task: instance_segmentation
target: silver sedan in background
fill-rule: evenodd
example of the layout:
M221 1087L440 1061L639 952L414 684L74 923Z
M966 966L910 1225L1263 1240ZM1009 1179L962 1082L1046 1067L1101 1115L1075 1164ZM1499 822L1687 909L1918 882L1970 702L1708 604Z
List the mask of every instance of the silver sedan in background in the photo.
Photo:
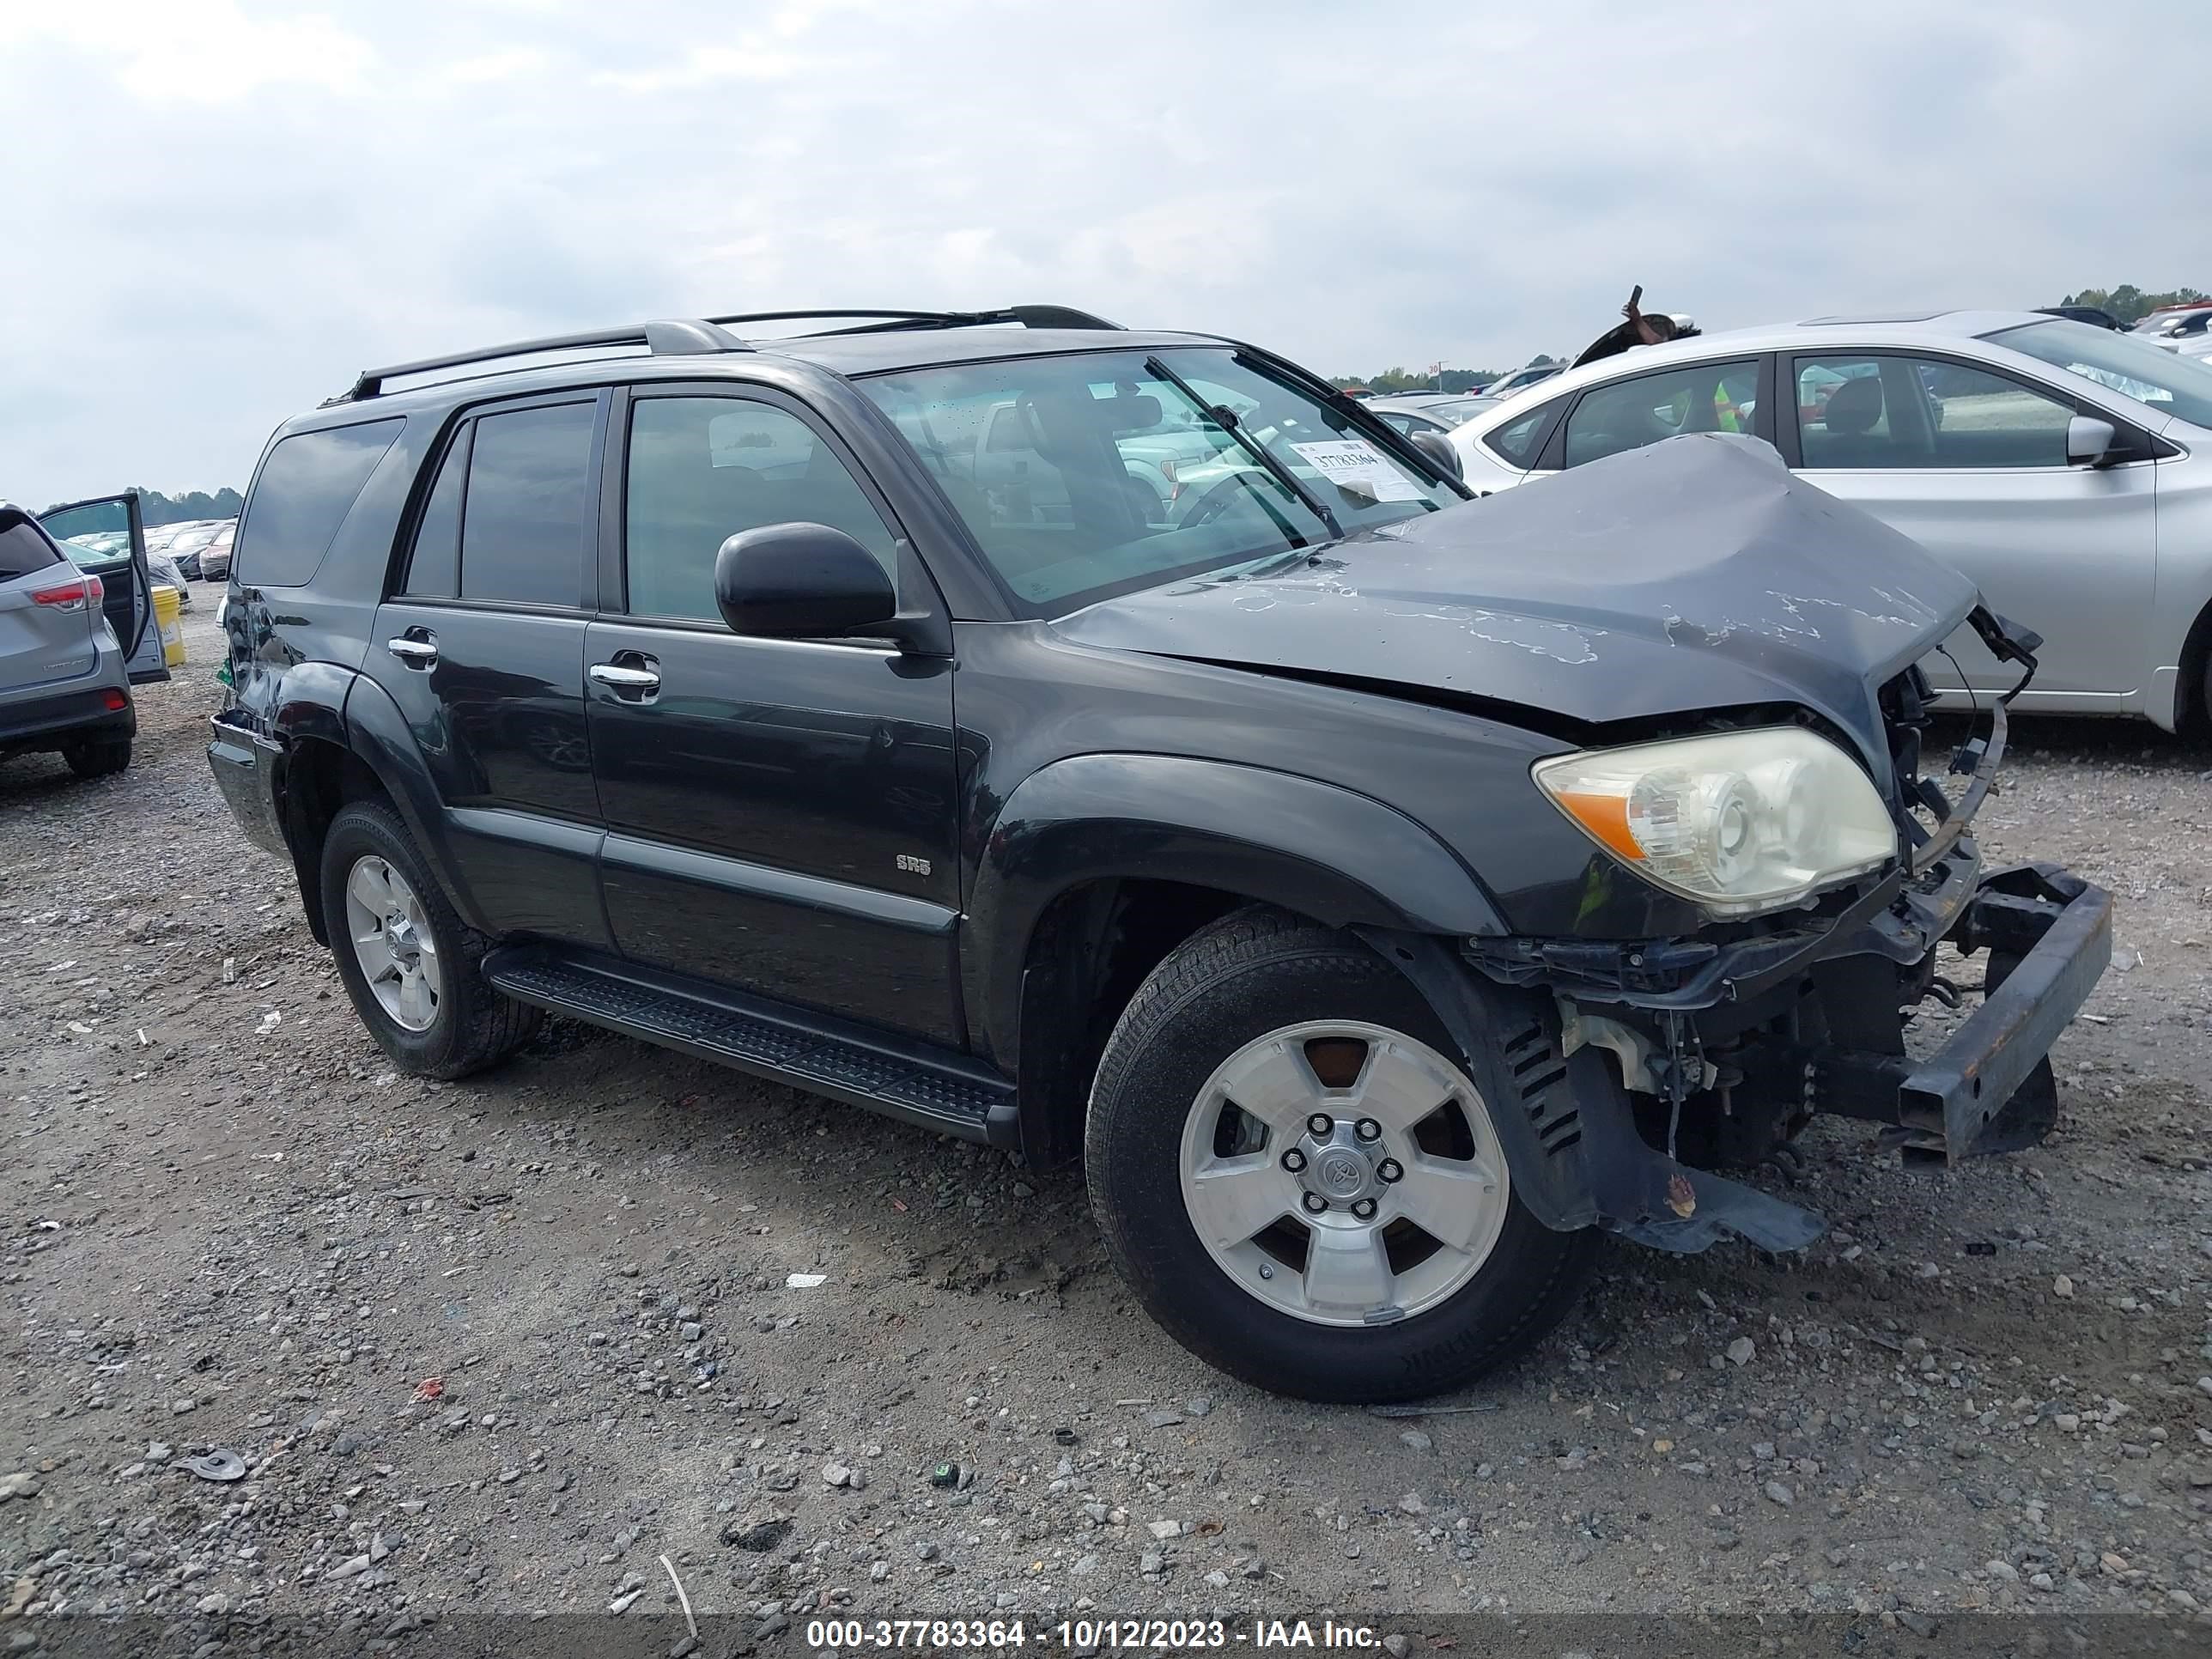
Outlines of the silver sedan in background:
M1425 392L1378 396L1364 400L1368 410L1408 438L1424 431L1443 434L1494 406L1500 400L1479 395Z
M1821 318L1804 324L1717 333L1625 352L1538 385L1450 434L1471 488L1492 491L1682 433L1736 431L1766 439L1805 479L1878 515L1974 579L1992 607L2045 636L2038 672L2019 708L2146 716L2168 731L2212 709L2212 366L2133 336L2029 312L1952 312ZM1923 665L1936 684L1984 695L2010 690L2020 674L1974 644Z

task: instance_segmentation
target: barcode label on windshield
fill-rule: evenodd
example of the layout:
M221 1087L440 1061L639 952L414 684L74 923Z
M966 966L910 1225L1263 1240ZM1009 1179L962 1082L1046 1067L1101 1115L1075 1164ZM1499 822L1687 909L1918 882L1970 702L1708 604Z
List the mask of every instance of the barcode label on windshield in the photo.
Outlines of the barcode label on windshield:
M1423 491L1367 441L1356 439L1291 444L1291 447L1333 483L1379 502L1422 500Z

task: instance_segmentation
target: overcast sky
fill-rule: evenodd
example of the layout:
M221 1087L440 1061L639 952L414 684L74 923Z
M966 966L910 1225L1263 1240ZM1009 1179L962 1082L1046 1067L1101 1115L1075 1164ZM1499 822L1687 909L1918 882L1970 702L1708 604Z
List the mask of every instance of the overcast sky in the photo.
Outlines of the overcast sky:
M839 304L949 308L1049 300L1139 325L1215 330L1261 341L1328 373L1366 373L1395 363L1499 367L1581 346L1613 319L1630 285L1711 330L1868 305L2046 304L2083 285L2211 286L2212 6L2006 0L1764 5L1528 0L789 0L789 3L421 0L299 7L208 1L0 0L0 198L10 222L0 356L0 491L33 504L138 483L168 491L244 484L269 430L375 362L647 316Z

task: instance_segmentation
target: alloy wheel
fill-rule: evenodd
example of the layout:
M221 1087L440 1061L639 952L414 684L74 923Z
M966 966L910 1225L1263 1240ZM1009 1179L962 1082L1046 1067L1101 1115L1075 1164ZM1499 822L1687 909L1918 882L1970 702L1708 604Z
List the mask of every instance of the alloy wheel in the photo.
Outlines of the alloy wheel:
M1410 1316L1449 1299L1479 1273L1496 1246L1508 1212L1510 1178L1486 1108L1466 1073L1429 1046L1394 1030L1356 1021L1319 1021L1284 1027L1247 1042L1221 1063L1194 1102L1182 1139L1181 1183L1186 1212L1200 1242L1236 1284L1262 1302L1310 1323L1366 1326Z
M405 878L384 858L367 854L355 861L345 884L347 933L366 982L386 1015L402 1028L413 1032L425 1031L434 1023L442 1000L443 981L435 940L420 897Z

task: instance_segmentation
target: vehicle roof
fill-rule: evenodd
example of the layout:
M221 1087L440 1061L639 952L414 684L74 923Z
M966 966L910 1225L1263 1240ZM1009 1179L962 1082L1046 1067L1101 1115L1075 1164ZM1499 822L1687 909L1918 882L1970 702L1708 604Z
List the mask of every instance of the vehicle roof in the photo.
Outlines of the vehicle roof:
M1812 347L1847 339L1851 346L1950 347L2015 325L2064 324L2043 312L2027 310L1962 309L1948 311L1839 313L1790 324L1775 324L1694 335L1686 338L1631 349L1565 372L1514 392L1477 417L1487 430L1551 398L1588 384L1610 380L1631 367L1639 372L1674 362L1692 363L1740 354L1749 355Z
M817 335L757 342L759 350L793 356L847 375L1012 358L1094 351L1139 351L1189 346L1221 346L1218 339L1179 332L1123 330L1064 330L988 325L952 329L888 331L871 334Z
M1232 349L1217 337L1178 332L1121 329L1055 329L993 325L753 339L746 350L690 353L600 351L557 361L436 373L419 384L359 399L336 399L285 423L283 433L370 422L492 397L523 396L587 384L606 384L611 368L617 381L744 378L749 368L802 364L849 377L1024 357L1188 348Z
M1366 400L1371 406L1415 409L1440 403L1459 401L1474 398L1477 394L1470 392L1456 392L1449 393L1429 392L1379 395Z

